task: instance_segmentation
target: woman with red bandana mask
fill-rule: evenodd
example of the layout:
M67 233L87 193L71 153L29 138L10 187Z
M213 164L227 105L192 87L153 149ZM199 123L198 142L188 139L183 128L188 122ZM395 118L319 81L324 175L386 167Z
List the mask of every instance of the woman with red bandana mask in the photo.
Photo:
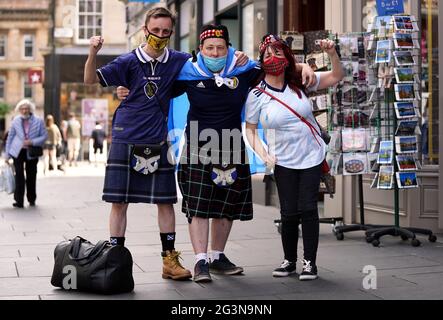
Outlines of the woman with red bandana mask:
M288 276L296 271L298 239L298 226L302 223L304 255L303 268L299 280L312 280L317 278L316 259L319 235L319 221L317 203L319 186L326 146L320 135L320 130L313 114L311 104L305 93L324 89L337 84L344 75L334 42L329 40L321 40L318 46L330 56L333 71L315 73L317 80L315 86L309 88L303 87L301 74L296 70L296 64L289 47L284 41L273 35L265 35L260 46L260 60L264 74L255 88L250 91L246 104L246 135L253 149L263 160L268 168L273 168L281 206L282 233L281 232L284 255L284 262L272 272L274 277ZM262 144L257 132L258 121L263 125L268 146L267 150Z

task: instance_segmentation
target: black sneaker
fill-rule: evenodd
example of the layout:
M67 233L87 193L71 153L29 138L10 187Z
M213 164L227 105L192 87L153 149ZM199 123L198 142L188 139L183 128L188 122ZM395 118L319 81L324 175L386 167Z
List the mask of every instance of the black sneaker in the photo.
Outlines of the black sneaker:
M18 208L24 208L24 205L16 202L14 202L13 205L13 207Z
M274 270L272 274L275 277L286 277L296 272L296 264L295 262L291 262L285 259L279 267L275 269Z
M209 268L211 273L229 275L234 275L242 273L245 270L241 267L239 267L232 263L224 254L220 254L219 259L210 262Z
M194 268L194 274L193 281L196 282L211 282L212 280L209 271L209 263L202 259L197 262Z
M311 261L307 260L303 260L303 270L299 277L299 280L303 281L310 280L314 280L318 278L317 272L317 268L314 264L314 266L311 265Z

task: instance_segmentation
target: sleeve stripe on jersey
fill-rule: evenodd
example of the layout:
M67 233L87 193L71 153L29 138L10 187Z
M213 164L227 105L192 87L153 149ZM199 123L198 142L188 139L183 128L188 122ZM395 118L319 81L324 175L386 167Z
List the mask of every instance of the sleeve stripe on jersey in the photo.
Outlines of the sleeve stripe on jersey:
M264 93L260 91L261 90L255 89L254 88L253 93L256 97L259 97Z
M97 69L96 72L100 80L102 86L107 87L109 86L100 69Z

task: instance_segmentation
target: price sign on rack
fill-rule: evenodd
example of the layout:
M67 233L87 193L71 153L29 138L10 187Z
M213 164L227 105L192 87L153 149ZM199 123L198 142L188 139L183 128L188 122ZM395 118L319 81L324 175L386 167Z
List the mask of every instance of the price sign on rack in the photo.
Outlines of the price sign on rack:
M377 0L377 11L379 16L387 16L396 14L400 14L404 13L404 0Z

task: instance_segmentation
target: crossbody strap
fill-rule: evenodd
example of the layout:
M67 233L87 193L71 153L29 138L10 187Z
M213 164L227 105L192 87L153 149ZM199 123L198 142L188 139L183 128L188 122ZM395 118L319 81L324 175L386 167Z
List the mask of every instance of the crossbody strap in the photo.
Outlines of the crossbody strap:
M257 86L254 88L266 94L278 102L283 106L285 107L292 113L296 116L304 123L310 128L312 134L316 140L320 147L322 145L321 144L317 138L316 134L321 137L320 133L317 130L312 124L297 112L284 102L265 90Z

